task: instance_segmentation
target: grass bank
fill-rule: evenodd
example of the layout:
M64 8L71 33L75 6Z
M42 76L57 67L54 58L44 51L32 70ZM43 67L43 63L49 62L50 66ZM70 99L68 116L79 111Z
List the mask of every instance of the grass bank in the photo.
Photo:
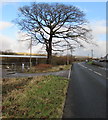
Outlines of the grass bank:
M71 65L62 65L54 66L46 64L40 64L36 66L35 66L30 69L25 69L24 72L27 73L37 73L42 72L40 73L45 72L55 72L63 70L69 70L71 67Z
M3 104L2 102L3 107L2 108L2 112L3 118L47 118L61 118L63 112L63 108L65 100L68 84L68 79L61 77L49 75L50 76L42 76L23 78L13 78L3 79Z

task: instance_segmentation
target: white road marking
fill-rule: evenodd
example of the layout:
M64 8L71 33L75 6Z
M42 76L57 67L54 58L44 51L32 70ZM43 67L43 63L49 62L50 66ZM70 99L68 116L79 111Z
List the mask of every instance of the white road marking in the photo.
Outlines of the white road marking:
M88 70L92 71L94 70L90 69Z
M84 66L82 66L85 68L88 68Z
M88 68L86 67L80 63L77 63L84 68Z
M104 76L102 74L92 70L92 69L89 68L87 69L101 76ZM84 68L88 68L87 67L81 64L81 63L77 63ZM99 68L104 69L106 68L101 68L101 67ZM107 77L106 79L108 79Z
M101 76L103 75L95 71L92 71L95 73Z
M82 66L84 68L88 68L83 65Z

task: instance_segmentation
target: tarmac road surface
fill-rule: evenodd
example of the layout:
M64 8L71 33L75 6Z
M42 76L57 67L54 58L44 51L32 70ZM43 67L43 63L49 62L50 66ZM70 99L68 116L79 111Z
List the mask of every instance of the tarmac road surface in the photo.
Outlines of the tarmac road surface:
M73 66L70 76L70 80L68 89L67 94L66 102L65 103L64 112L62 117L65 118L106 118L106 81L108 78L106 80L106 69L99 67L91 65L88 65L84 63L75 63Z
M45 75L53 75L60 76L68 78L69 74L69 70L65 70L54 72L38 73L17 73L17 72L13 74L7 74L9 73L5 70L2 70L2 75L0 77L3 78L13 78L26 77L40 76Z

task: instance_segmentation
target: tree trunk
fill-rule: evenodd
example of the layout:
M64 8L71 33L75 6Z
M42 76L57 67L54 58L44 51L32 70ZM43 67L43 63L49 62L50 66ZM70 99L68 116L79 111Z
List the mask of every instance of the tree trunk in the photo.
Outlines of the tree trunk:
M47 64L51 64L52 58L52 36L50 36L49 43L47 47Z
M47 55L47 64L51 64L52 56L52 50L48 50Z

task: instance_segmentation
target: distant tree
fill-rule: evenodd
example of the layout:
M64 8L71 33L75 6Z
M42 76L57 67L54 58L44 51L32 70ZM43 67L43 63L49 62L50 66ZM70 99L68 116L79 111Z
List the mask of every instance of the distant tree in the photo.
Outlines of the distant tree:
M16 55L18 53L16 53L11 50L7 50L3 51L0 51L0 54L5 55Z
M78 8L77 7L63 4L54 3L50 4L44 3L32 3L32 4L28 6L24 6L20 8L19 9L19 13L20 13L18 17L15 21L20 27L21 31L22 31L28 34L26 35L32 36L32 40L36 42L36 44L40 43L45 45L47 54L47 63L49 64L51 63L52 55L52 51L63 51L67 49L73 49L77 45L81 47L83 46L83 41L90 43L91 39L90 29L87 28L87 23L88 23L85 18L85 14ZM66 47L67 45L68 47L68 48ZM62 49L59 48L61 47Z

